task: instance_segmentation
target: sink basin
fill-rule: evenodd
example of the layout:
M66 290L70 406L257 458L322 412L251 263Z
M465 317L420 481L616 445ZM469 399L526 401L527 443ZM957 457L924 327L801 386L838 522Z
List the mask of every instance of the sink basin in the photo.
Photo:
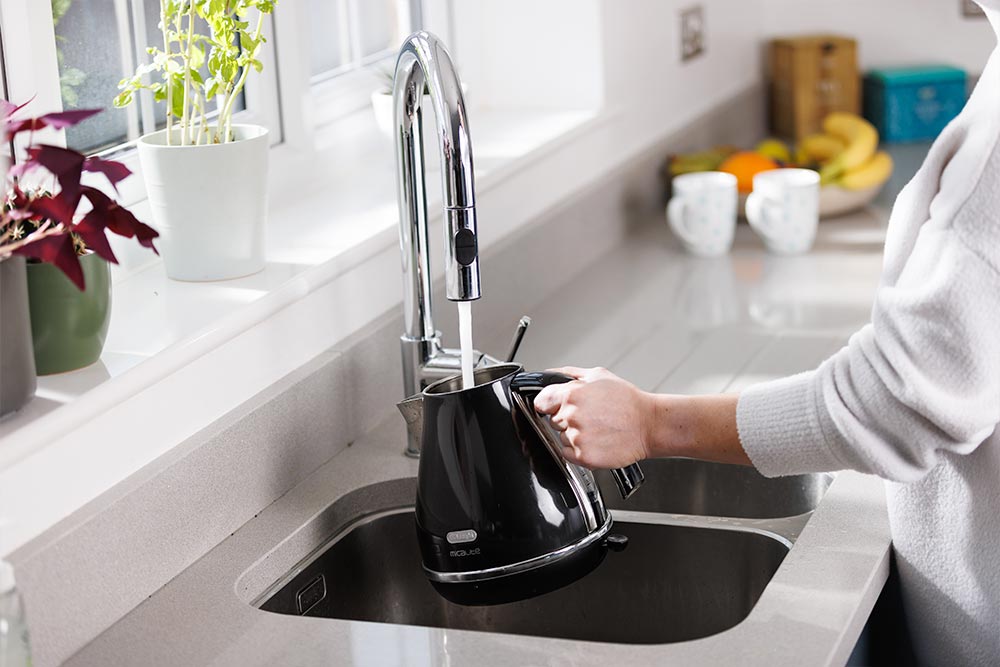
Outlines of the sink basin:
M463 607L445 601L429 584L422 573L412 508L391 510L360 519L335 536L326 547L264 593L260 608L275 613L606 642L652 644L691 640L724 631L746 618L789 550L789 543L767 533L745 529L723 529L673 525L658 517L615 522L613 531L629 537L629 547L622 553L611 553L593 573L560 590L525 601L489 607Z
M613 509L706 516L759 519L795 516L814 510L832 481L832 476L823 473L768 479L750 467L706 462L692 459L673 458L642 461L641 465L646 478L643 486L628 500L622 501L609 472L600 470L596 475L607 506Z

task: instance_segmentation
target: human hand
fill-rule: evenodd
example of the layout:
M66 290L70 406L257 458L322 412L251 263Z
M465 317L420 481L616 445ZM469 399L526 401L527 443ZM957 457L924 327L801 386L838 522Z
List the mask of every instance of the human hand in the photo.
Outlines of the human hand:
M590 468L620 468L649 457L651 453L650 435L655 417L654 397L604 368L585 369L573 367L565 367L552 370L576 378L571 382L549 385L534 398L534 407L541 414L550 415L554 428L559 431L564 446L563 455L568 461Z

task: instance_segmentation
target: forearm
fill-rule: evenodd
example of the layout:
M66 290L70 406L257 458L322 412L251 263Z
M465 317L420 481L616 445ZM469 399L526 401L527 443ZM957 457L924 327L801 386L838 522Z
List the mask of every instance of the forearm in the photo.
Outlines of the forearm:
M741 445L737 428L736 413L738 394L691 396L650 394L650 421L646 428L648 434L647 449L651 457L688 457L718 462L751 465L751 461Z

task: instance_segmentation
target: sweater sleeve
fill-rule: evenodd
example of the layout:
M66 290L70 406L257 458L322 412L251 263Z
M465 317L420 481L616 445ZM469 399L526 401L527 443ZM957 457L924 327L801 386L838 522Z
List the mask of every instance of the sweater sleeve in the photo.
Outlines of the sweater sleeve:
M919 233L912 252L895 285L883 285L877 293L871 323L849 339L848 345L813 371L751 387L741 395L736 413L740 440L752 462L764 475L773 476L849 468L896 481L915 481L935 466L942 453L969 454L995 430L1000 420L1000 275L952 229L924 229Z

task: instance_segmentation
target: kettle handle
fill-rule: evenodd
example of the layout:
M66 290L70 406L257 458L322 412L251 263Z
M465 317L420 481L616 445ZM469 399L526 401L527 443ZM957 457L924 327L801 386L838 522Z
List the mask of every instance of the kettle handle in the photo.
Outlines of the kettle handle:
M574 380L571 376L548 371L522 372L514 376L510 383L511 390L520 394L540 392L544 387L554 384L566 383ZM638 463L634 463L628 466L621 468L612 469L611 472L622 498L627 499L641 486L644 480L644 475Z

